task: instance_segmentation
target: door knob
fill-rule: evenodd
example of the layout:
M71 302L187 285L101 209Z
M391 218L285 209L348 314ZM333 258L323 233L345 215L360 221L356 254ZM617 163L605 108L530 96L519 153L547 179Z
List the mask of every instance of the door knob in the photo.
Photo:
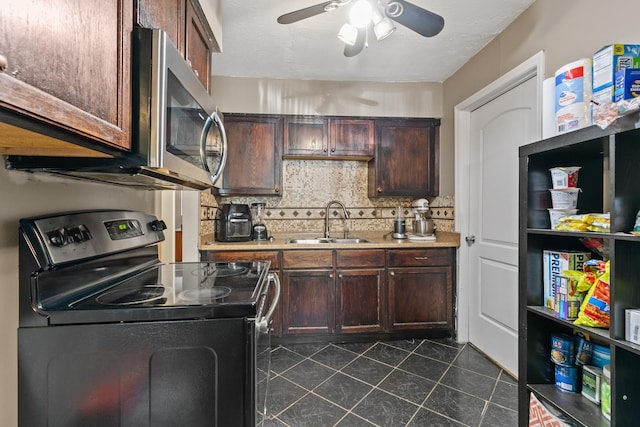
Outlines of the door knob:
M469 247L475 243L475 235L471 235L464 238L467 243Z

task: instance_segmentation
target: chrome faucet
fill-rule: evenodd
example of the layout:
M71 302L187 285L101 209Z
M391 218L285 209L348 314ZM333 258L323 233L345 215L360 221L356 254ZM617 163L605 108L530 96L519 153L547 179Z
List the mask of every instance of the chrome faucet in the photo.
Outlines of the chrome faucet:
M346 221L348 217L348 213L344 204L337 200L333 200L328 202L326 206L325 213L325 225L324 238L330 238L329 217L329 211L330 207L334 204L338 204L342 208L343 212L343 220L345 225L344 229L345 233L345 238L348 231L346 225Z

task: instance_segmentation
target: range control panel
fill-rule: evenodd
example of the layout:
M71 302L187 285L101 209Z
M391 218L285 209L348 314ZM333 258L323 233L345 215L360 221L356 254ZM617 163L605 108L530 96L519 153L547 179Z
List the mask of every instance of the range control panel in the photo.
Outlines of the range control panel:
M73 243L80 243L88 241L92 238L90 230L83 224L77 226L65 227L50 231L47 234L50 243L55 246L60 247Z
M52 265L107 255L132 249L156 244L164 240L163 230L167 228L165 223L154 216L134 211L82 211L41 217L22 219L20 223L21 229L29 239L33 248L37 251L41 252L40 257L47 260L47 264Z

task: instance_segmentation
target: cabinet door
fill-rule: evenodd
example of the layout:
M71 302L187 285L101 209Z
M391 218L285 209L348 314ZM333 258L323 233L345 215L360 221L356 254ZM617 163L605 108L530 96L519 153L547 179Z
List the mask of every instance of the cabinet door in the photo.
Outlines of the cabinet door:
M372 158L374 154L374 139L375 129L374 120L346 118L331 118L329 121L330 134L329 141L329 156L338 157L355 157Z
M137 24L144 28L158 28L164 30L172 42L184 57L185 51L184 46L186 14L185 7L186 5L185 0L137 0L136 9L136 20Z
M228 142L228 153L227 164L223 173L222 184L219 194L224 195L279 195L282 184L282 177L281 173L282 165L282 122L280 118L275 116L267 116L233 115L227 114L224 119Z
M284 155L298 157L315 157L328 155L328 120L323 117L284 117Z
M452 329L453 325L452 282L452 267L426 267L424 268L394 268L389 270L388 282L390 326L391 330L424 329Z
M188 63L207 91L211 92L211 59L214 46L213 36L204 17L199 9L191 0L186 0L186 35L184 55Z
M384 274L384 269L368 269L364 270L350 269L337 270L336 291L336 333L353 333L380 332L384 330L383 312L384 298L383 294Z
M385 119L376 121L376 151L374 160L369 162L369 197L396 196L438 196L439 184L439 120L429 119Z
M283 295L282 299L283 305L283 335L304 334L329 334L335 332L334 317L335 307L333 270L284 270L282 285Z
M57 139L107 152L112 148L129 149L131 145L131 82L130 78L131 36L133 21L133 3L125 0L78 0L22 1L0 0L0 54L7 59L8 68L0 74L0 106L3 110L1 120ZM11 154L20 154L22 140L18 139ZM31 150L27 154L65 155L57 152L34 153L31 147L23 147Z

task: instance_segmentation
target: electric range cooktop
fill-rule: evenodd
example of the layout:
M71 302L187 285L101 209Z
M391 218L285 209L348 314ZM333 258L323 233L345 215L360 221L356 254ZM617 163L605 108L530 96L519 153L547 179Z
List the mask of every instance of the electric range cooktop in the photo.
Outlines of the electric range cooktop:
M102 285L99 291L69 299L41 305L40 309L49 314L52 323L100 322L146 320L231 317L255 315L257 302L264 286L270 265L269 261L254 261L250 262L204 262L157 264L124 279L113 279L110 285ZM40 287L50 285L45 274L41 279Z

